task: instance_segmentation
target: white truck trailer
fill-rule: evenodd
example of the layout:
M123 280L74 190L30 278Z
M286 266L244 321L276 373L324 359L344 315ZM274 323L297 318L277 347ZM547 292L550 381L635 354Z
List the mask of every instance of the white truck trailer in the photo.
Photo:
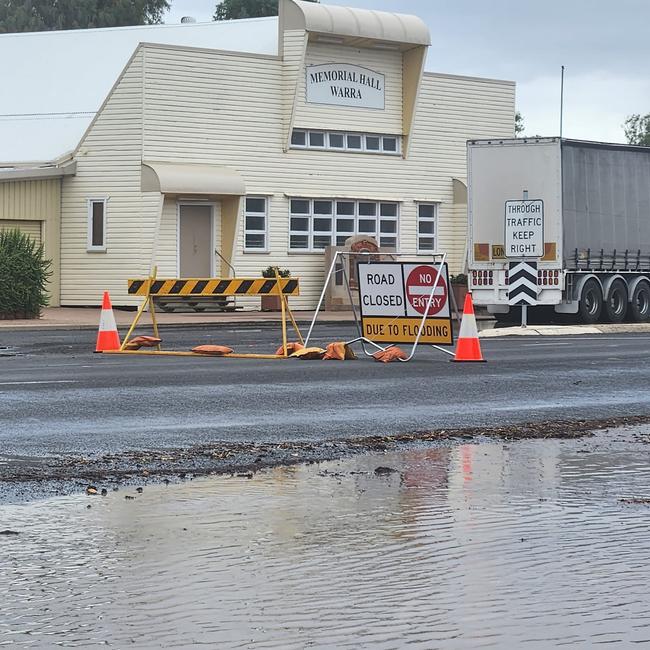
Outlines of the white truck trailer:
M499 319L508 319L521 312L515 304L551 305L556 313L573 314L586 324L600 321L617 323L626 319L639 322L650 320L650 148L553 138L501 140L474 140L468 142L468 280L475 304L483 305Z

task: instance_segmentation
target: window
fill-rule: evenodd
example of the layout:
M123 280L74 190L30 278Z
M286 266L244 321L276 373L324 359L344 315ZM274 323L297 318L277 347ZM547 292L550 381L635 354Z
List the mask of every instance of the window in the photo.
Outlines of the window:
M309 146L316 148L321 148L325 146L325 133L321 132L309 131Z
M437 204L431 203L422 203L418 205L417 245L418 252L427 253L436 251L436 226Z
M342 132L299 129L293 129L291 136L291 148L298 148L322 149L326 150L398 155L400 151L401 136L391 135L352 133L346 133Z
M305 131L299 130L293 130L291 138L291 145L295 147L306 147L306 139L307 135Z
M290 200L290 226L289 249L293 251L321 251L331 245L342 246L349 237L360 234L376 237L381 247L397 248L398 226L398 203L390 202L321 199L306 199L296 198Z
M384 136L382 139L382 148L384 152L398 152L398 142L396 137L392 136Z
M361 150L362 146L362 139L360 135L348 134L347 137L347 148L353 150Z
M244 227L244 250L250 252L267 252L267 228L268 224L267 211L267 199L264 197L258 197L250 196L245 198Z
M366 150L371 151L380 151L381 147L381 138L378 136L365 135L366 146Z
M330 148L339 149L345 149L345 139L344 134L340 133L328 133L329 145Z
M87 250L95 252L106 252L106 208L107 198L99 199L88 199L88 217L87 240Z

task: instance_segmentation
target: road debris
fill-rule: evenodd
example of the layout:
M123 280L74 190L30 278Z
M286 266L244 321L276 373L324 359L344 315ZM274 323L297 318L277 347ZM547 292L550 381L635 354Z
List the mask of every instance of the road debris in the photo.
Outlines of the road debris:
M31 460L30 464L5 462L0 467L0 491L3 483L28 484L28 494L73 492L79 490L79 485L86 485L88 494L96 494L96 484L113 484L112 490L117 492L117 484L136 485L142 481L143 472L147 472L147 480L176 482L210 474L229 474L252 478L253 472L263 468L340 459L356 453L393 451L414 444L454 444L491 439L510 441L529 439L571 439L590 436L596 431L650 423L650 416L629 416L599 420L589 420L534 422L516 425L416 431L391 435L378 435L344 439L274 441L264 442L255 441L245 442L219 441L178 448L130 450L119 453L92 456L64 455ZM650 444L650 437L635 433L635 439Z

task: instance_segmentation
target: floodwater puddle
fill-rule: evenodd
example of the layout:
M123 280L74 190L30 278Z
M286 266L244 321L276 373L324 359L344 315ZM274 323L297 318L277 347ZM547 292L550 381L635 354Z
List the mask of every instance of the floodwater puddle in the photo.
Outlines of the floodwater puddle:
M0 537L0 644L15 647L191 647L195 645L224 648L511 648L590 647L605 643L650 643L650 524L648 447L629 433L607 431L586 439L452 444L357 456L346 460L268 469L252 476L212 477L177 484L121 488L104 496L75 495L36 502L0 506L0 528L20 533Z

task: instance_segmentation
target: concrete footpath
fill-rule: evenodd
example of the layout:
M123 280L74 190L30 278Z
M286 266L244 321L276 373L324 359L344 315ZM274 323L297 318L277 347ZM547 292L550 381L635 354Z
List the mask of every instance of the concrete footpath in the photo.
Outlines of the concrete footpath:
M101 309L94 307L52 307L43 309L40 319L0 320L0 331L23 330L27 331L50 330L75 330L98 329ZM203 326L212 324L219 325L258 325L278 323L281 321L281 312L244 311L205 313L168 313L156 310L156 317L160 326ZM354 314L350 311L321 311L317 322L354 322ZM113 309L118 328L128 328L136 315L135 311ZM314 311L293 311L294 318L302 324L311 322ZM139 324L150 327L151 321L150 313L144 313Z
M497 326L496 322L489 314L479 311L476 315L477 324L481 338L511 336L560 336L631 332L640 333L650 332L650 323L636 323L584 325L530 325L525 328L518 326ZM41 317L37 319L0 320L0 331L97 330L100 318L100 307L51 307L43 309ZM196 327L210 325L230 327L235 326L259 326L279 324L281 319L281 312L249 311L205 313L168 313L157 310L156 315L159 324L163 326ZM321 311L316 323L354 323L354 315L352 311ZM114 309L115 320L120 330L128 328L134 319L136 311ZM314 311L292 311L296 321L303 325L309 324L313 317ZM141 319L139 327L150 327L151 319L149 314L145 313Z
M565 336L611 334L622 333L645 333L650 332L650 323L631 323L584 325L530 325L526 327L517 326L507 327L494 327L494 323L488 328L486 322L482 328L479 322L479 338L490 338L510 336Z

